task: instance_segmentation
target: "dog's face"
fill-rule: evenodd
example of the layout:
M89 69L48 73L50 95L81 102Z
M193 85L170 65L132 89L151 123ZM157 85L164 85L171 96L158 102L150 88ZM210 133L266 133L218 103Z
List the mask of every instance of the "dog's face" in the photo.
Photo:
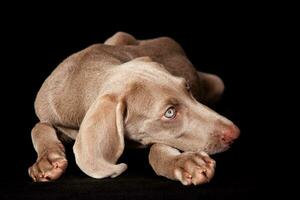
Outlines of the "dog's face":
M237 138L239 134L239 129L230 121L204 105L196 101L191 92L188 84L185 79L172 76L171 74L166 73L163 77L159 77L161 81L153 81L145 82L145 80L137 81L131 85L130 93L127 98L127 114L125 122L125 128L127 137L145 145L156 143L162 143L174 147L183 151L204 151L210 154L221 152L228 149L233 140Z

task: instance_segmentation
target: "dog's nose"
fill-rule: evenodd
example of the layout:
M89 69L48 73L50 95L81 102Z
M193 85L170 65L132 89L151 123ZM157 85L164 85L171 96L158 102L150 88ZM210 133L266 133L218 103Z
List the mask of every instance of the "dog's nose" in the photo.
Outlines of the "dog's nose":
M234 140L238 138L240 133L240 131L238 127L235 125L234 124L227 126L222 132L221 137L222 141L224 141L226 143L232 143L233 141Z

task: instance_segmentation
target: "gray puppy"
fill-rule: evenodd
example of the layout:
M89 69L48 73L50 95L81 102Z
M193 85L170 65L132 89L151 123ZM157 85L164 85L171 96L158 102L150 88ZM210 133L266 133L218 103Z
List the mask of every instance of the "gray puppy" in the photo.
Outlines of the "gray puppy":
M38 93L35 103L35 111L40 121L32 130L32 139L34 147L38 155L37 161L29 169L29 174L34 181L47 181L54 180L60 177L67 167L67 160L61 138L68 138L76 141L73 148L77 164L82 171L88 175L95 178L116 177L127 169L127 164L117 162L124 149L124 139L132 140L143 146L151 146L149 157L149 162L157 174L173 180L178 180L185 185L206 183L214 176L215 162L207 155L227 150L231 142L239 136L239 129L229 120L210 109L204 105L218 100L224 89L223 81L217 76L197 71L188 59L180 45L172 39L165 37L148 40L137 40L132 36L126 33L118 32L103 44L96 44L70 56L59 65L46 80Z

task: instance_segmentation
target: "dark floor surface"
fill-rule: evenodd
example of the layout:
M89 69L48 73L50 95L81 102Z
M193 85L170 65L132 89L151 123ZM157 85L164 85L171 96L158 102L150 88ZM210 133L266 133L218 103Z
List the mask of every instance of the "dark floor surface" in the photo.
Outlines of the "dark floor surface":
M20 166L20 170L25 173L17 177L8 178L5 182L1 181L0 186L1 190L0 195L0 199L145 199L237 199L251 199L258 194L258 181L252 172L248 172L248 167L246 163L238 163L241 161L232 159L234 152L227 152L214 157L217 161L217 166L216 175L210 183L198 186L184 186L179 182L169 180L163 177L156 176L147 163L147 150L130 150L126 152L127 158L121 159L126 162L129 166L128 170L116 178L110 178L99 180L88 177L84 174L76 167L72 157L69 156L70 163L66 173L62 178L54 182L46 183L34 183L27 177L26 170ZM139 163L135 160L139 158Z
M272 106L280 95L288 93L282 86L283 77L290 77L285 70L285 65L278 70L276 66L280 57L276 55L278 37L273 34L278 32L278 20L270 21L271 18L252 17L258 13L252 10L248 13L242 10L230 16L231 12L222 8L226 13L217 16L218 11L202 17L199 11L189 13L193 16L184 18L181 12L170 13L163 22L162 15L156 15L157 19L153 18L152 11L148 22L141 23L136 16L122 25L120 16L115 16L116 20L111 20L111 8L106 16L98 17L104 7L97 7L97 12L88 11L85 20L81 10L68 16L63 8L60 16L55 11L47 12L42 9L34 9L30 12L22 7L16 11L14 4L11 14L17 17L9 21L7 16L0 18L5 20L2 29L1 48L5 52L1 57L1 114L3 118L1 122L0 152L1 156L0 199L109 199L185 199L261 199L261 184L265 190L274 181L265 175L269 173L272 177L287 176L282 172L277 172L273 166L285 167L286 162L281 154L284 143L279 148L274 140L281 140L283 133L285 138L291 137L289 132L280 132L279 127L286 115L279 115L278 103ZM70 145L68 153L69 165L65 175L57 181L48 183L33 183L26 172L28 168L37 159L33 149L30 136L31 129L37 121L32 106L37 92L44 80L61 61L72 53L76 52L92 44L102 42L117 31L128 32L140 39L145 39L162 36L172 37L182 45L192 63L199 70L217 74L223 79L226 88L223 98L213 109L232 120L241 129L241 136L229 151L212 156L217 162L216 174L210 183L198 186L183 186L178 182L156 176L149 165L147 158L148 150L125 150L120 162L128 163L128 170L116 178L99 180L87 177L76 167ZM278 165L278 159L285 161ZM276 195L276 190L272 188L272 193ZM274 23L274 30L269 28ZM140 12L141 16L148 13ZM277 124L275 119L281 122ZM76 19L75 14L79 14Z

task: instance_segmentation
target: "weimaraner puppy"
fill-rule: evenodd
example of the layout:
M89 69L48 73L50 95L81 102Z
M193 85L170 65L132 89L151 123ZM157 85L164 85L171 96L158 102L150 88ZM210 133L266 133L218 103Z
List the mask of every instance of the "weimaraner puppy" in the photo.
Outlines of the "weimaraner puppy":
M197 185L207 182L213 177L215 168L215 161L210 158L209 154L225 151L239 134L239 129L229 120L205 106L218 100L224 89L222 80L214 75L197 71L188 59L180 45L172 39L165 37L148 40L136 40L133 36L119 31L103 44L96 44L70 56L59 65L45 81L37 95L35 103L35 111L40 121L32 130L32 142L38 156L37 160L29 169L29 174L34 181L51 181L59 178L66 169L67 161L62 140L68 138L76 141L73 148L77 165L86 174L94 178L116 177L127 169L126 163L116 164L124 149L125 139L134 141L142 147L150 146L149 163L157 174L180 182L185 185Z

